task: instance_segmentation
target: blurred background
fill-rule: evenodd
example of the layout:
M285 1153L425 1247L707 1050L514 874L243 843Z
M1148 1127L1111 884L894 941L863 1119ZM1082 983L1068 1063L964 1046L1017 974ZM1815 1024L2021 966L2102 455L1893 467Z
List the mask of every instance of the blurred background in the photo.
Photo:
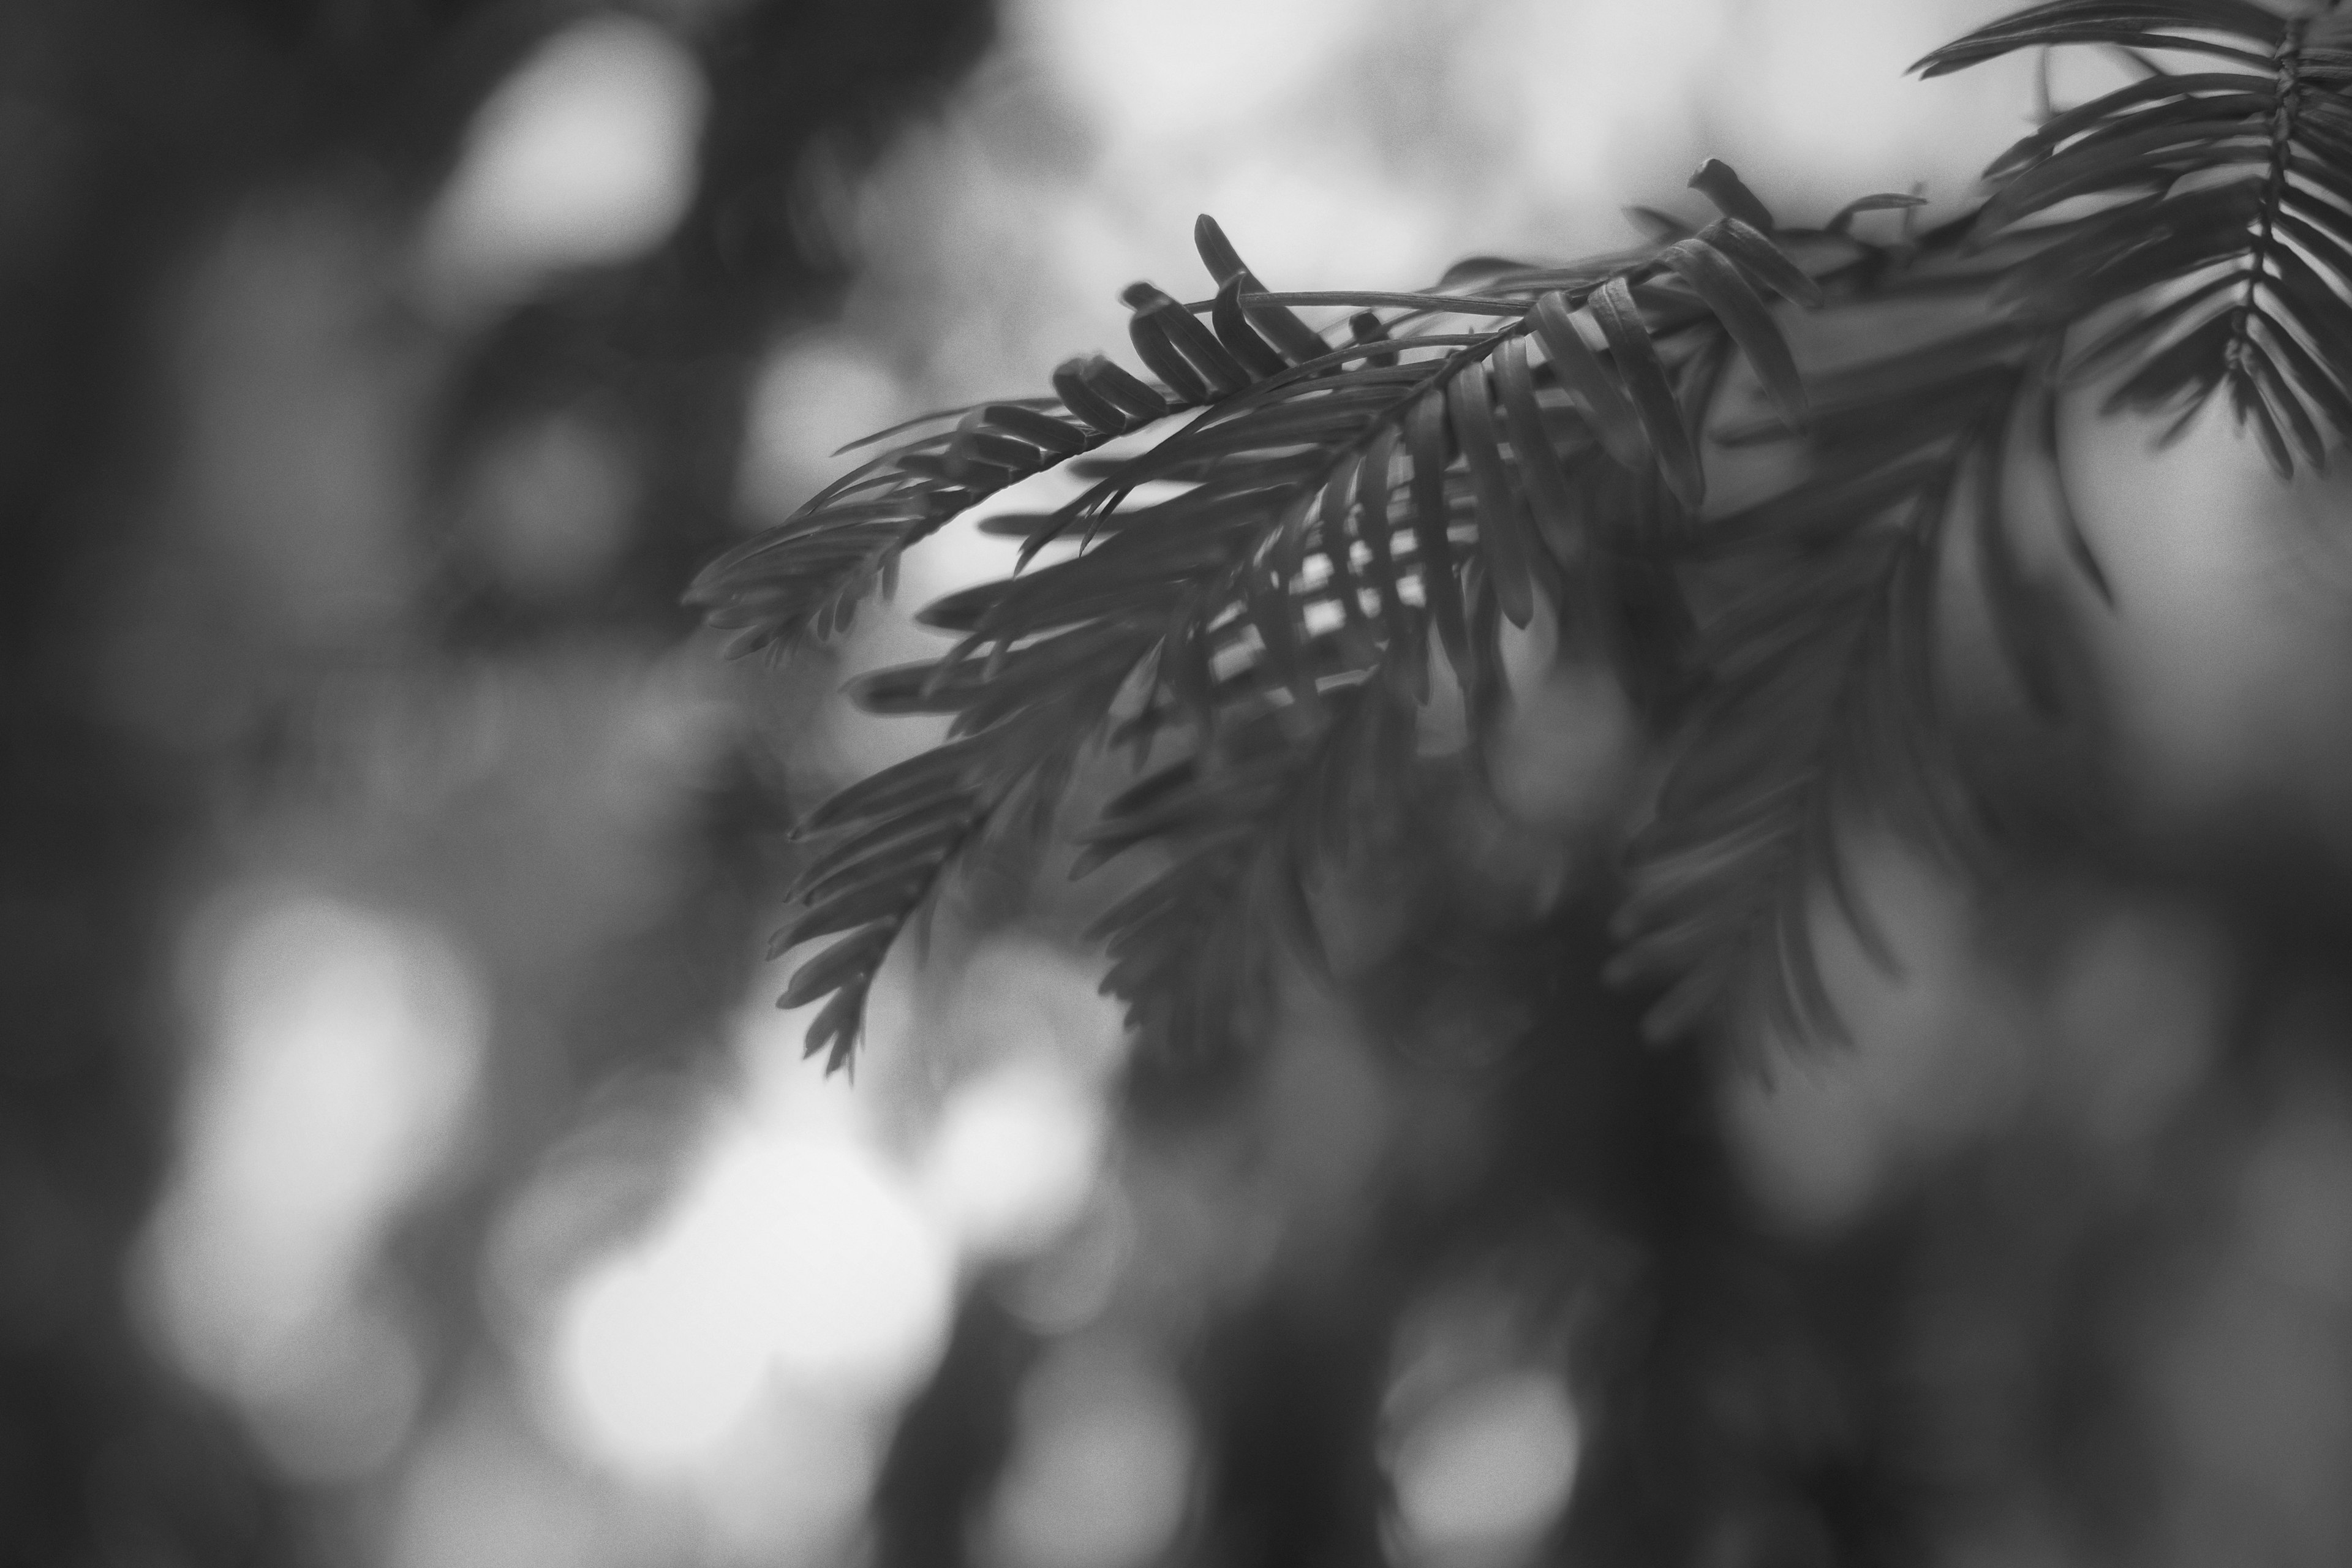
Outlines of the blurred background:
M2120 605L2081 616L2097 698L2095 742L2001 752L2047 863L1984 889L1870 847L1866 877L1906 958L1897 978L1822 935L1853 1048L1775 1047L1769 1074L1635 1046L1630 1005L1596 989L1599 830L1633 760L1609 694L1530 682L1502 765L1506 805L1441 825L1462 875L1361 910L1357 984L1295 990L1260 1060L1209 1090L1139 1093L1080 929L1100 896L979 875L884 973L855 1078L823 1079L761 959L798 811L935 732L848 713L843 678L935 647L907 610L1010 559L972 528L944 533L831 658L730 668L676 605L695 567L840 472L839 445L925 409L1035 389L1067 353L1124 345L1124 283L1201 292L1190 226L1208 210L1276 288L1413 288L1465 253L1568 256L1623 242L1626 203L1685 207L1688 169L1719 153L1792 222L1915 184L1948 212L2033 108L2030 61L1921 85L1904 67L2004 6L1962 0L4 0L0 59L0 1563L534 1568L680 1564L1508 1563L1677 1542L1717 1563L2345 1562L2352 1542L2352 1107L2341 949L2352 820L2340 480L2275 486L2218 423L2157 458L2129 429L2078 436L2071 477Z

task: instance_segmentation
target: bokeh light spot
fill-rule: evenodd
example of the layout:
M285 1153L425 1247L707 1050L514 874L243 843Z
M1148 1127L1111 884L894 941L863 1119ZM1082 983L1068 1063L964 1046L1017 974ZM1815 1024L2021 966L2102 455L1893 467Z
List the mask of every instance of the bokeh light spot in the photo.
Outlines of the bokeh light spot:
M1014 1455L980 1532L982 1561L1013 1568L1129 1568L1164 1554L1181 1527L1191 1492L1195 1441L1190 1415L1169 1376L1128 1344L1080 1341L1059 1348L1032 1373L1018 1399Z
M549 38L486 102L470 127L465 154L426 222L425 262L431 287L462 304L492 303L529 293L549 272L626 260L658 245L677 223L692 195L695 156L709 91L694 61L669 35L646 22L610 16L583 21Z
M1020 1255L1034 1251L1077 1217L1093 1183L1103 1132L1099 1105L1062 1073L1034 1067L1003 1069L972 1079L953 1094L921 1168L922 1191L930 1207L969 1252L985 1256Z
M667 1218L640 1247L612 1256L580 1277L558 1309L551 1350L567 1433L599 1459L628 1474L655 1475L688 1470L713 1458L753 1410L772 1375L887 1400L928 1371L943 1341L952 1287L951 1257L893 1173L871 1151L848 1141L737 1128L722 1132Z
M483 1005L465 961L430 928L309 894L257 900L227 896L198 921L189 947L205 1047L183 1105L183 1153L141 1247L134 1288L173 1357L199 1382L238 1404L289 1473L330 1479L363 1472L390 1454L404 1432L416 1398L415 1353L397 1321L369 1298L367 1276L399 1211L442 1169L471 1097L482 1044Z
M1244 0L1198 0L1178 10L1139 0L1028 0L1014 12L1014 26L1031 37L1061 83L1110 133L1179 142L1205 132L1246 127L1325 67L1344 46L1353 24L1370 20L1367 0L1297 0L1273 6Z
M900 380L876 353L844 336L828 333L787 342L772 352L759 370L747 415L740 497L746 520L765 523L779 521L823 486L874 453L841 453L838 448L867 437L910 414Z
M1562 1381L1549 1369L1521 1368L1471 1383L1433 1401L1399 1436L1392 1465L1399 1527L1412 1561L1479 1563L1507 1559L1550 1523L1564 1506L1573 1484L1581 1444L1580 1422Z

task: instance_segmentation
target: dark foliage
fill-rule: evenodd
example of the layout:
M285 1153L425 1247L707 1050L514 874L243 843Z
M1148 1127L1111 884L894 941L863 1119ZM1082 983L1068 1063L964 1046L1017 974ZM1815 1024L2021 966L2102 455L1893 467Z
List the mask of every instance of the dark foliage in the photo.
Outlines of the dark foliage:
M777 946L846 932L793 980L788 1002L824 997L808 1047L847 1061L874 972L962 853L993 838L1036 846L1074 770L1095 747L1176 750L1082 828L1090 863L1145 842L1171 850L1170 865L1102 919L1114 986L1156 1051L1181 1061L1249 1030L1276 952L1316 952L1316 880L1371 855L1415 795L1417 717L1433 679L1458 681L1482 740L1503 717L1505 628L1553 619L1563 656L1603 664L1638 695L1672 762L1631 853L1614 973L1664 984L1647 1027L1671 1038L1738 996L1790 1038L1839 1030L1812 952L1814 896L1824 889L1871 951L1885 952L1845 869L1841 828L1873 820L1950 859L1979 865L2000 847L1958 763L1938 665L1938 605L1956 534L2023 691L2049 710L2062 689L2048 602L2003 491L2021 468L2053 487L2063 549L2103 587L2056 480L2057 390L2074 377L2120 371L2108 409L2177 407L2176 434L2221 388L2282 470L2323 460L2352 423L2345 345L2352 342L2352 62L2335 16L2288 19L2240 0L2055 0L1981 29L1920 62L1933 75L2022 48L2095 43L2126 50L2143 79L2050 118L1990 167L1990 195L1958 222L1877 239L1856 216L1912 200L1866 195L1816 227L1783 226L1726 164L1711 161L1692 180L1723 215L1697 231L1658 213L1643 247L1564 267L1465 261L1428 294L1270 292L1205 216L1197 237L1217 294L1185 306L1143 283L1126 291L1145 384L1101 356L1061 367L1054 397L944 412L702 574L691 596L743 651L824 639L892 580L899 555L968 508L1064 463L1094 482L1055 512L992 521L1024 531L1024 560L1071 539L1076 552L931 605L922 618L961 639L940 659L866 679L857 694L874 710L951 715L950 743L847 790L809 825L838 836L796 889L805 910ZM1971 329L1804 376L1783 332L1779 301L1835 311L1965 299ZM1786 445L1800 478L1727 514L1704 509L1710 445ZM1726 410L1735 358L1770 404L1768 421ZM1108 459L1082 456L1149 426L1149 449Z

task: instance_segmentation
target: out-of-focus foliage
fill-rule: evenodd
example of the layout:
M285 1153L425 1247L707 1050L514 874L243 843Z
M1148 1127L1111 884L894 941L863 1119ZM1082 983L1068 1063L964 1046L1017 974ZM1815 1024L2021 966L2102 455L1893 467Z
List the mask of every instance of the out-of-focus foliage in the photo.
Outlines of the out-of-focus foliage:
M1800 907L1851 1049L1788 1057L1768 1087L1711 1051L1643 1047L1632 1003L1600 984L1622 826L1655 794L1657 688L1594 660L1574 616L1493 615L1481 710L1435 655L1349 758L1411 752L1412 809L1374 814L1362 769L1326 772L1357 861L1306 886L1320 966L1264 943L1254 1047L1171 1071L1129 1039L1086 929L1187 860L1070 836L1135 783L1130 750L1076 752L1062 824L984 836L870 980L854 1084L798 1056L819 1002L777 1013L757 944L831 868L803 825L830 791L924 752L950 716L859 717L837 687L922 705L907 667L956 647L911 612L943 596L979 616L1029 529L1095 480L1028 479L922 541L827 650L723 669L677 601L697 567L858 463L835 447L931 408L1017 402L1073 351L1131 342L1119 282L1189 276L1201 210L1279 288L1411 292L1454 255L1656 254L1679 237L1620 215L1722 152L1793 230L1922 179L1931 237L2036 100L2030 54L1922 84L1902 68L1996 8L1788 0L1024 0L1000 7L761 4L25 4L0 7L6 751L0 1184L0 1538L28 1561L472 1563L1770 1561L2341 1559L2347 1184L2339 947L2347 780L2332 480L2269 481L2260 446L2208 418L2157 457L2096 384L2061 391L2053 452L2114 605L2073 564L2048 471L2001 494L2029 613L2005 629L1980 612L1976 447L1946 526L1943 679L1969 782L2021 853L1970 889L1840 805L1833 837L1901 974L1880 969L1821 891ZM1809 384L1813 449L1905 469L1954 448L1869 414L1940 395L1848 374L1954 324L1933 292L1879 310L1771 310ZM1738 355L1695 445L1713 520L1755 508L1797 478ZM1255 378L1286 330L1203 286L1196 320ZM1445 346L1351 349L1353 308L1294 303L1352 369L1451 360ZM1883 209L1849 226L1895 268L1967 270ZM2131 62L2073 49L2048 72L2060 107L2131 82ZM1348 496L1364 637L1395 633L1360 496ZM1445 548L1475 571L1478 474L1450 462ZM1403 433L1389 566L1408 613L1419 584ZM1285 705L1229 621L1218 700ZM1140 547L1119 517L1181 506L1160 479L1093 528L1106 563ZM1213 827L1219 799L1194 782L1126 816ZM1947 368L1989 397L2022 345L1979 342ZM2033 718L2008 647L2039 653L2066 723ZM1508 363L1493 363L1492 452L1516 486ZM1627 287L1719 338L1655 261ZM1541 420L1569 426L1536 327L1526 361ZM1328 578L1304 595L1303 647L1347 615ZM1759 564L1733 552L1695 605L1706 619ZM1080 461L1181 457L1124 433ZM1066 440L1014 414L963 439ZM1280 754L1286 734L1240 722L1236 754ZM1054 580L1083 525L1023 574Z
M774 753L713 705L675 601L692 563L731 536L742 410L766 344L826 310L846 278L822 201L978 55L992 28L984 5L102 4L0 7L0 159L6 297L0 390L7 831L6 1311L0 1346L0 1555L25 1562L447 1560L451 1531L482 1561L512 1515L594 1495L534 1434L530 1367L548 1286L491 1287L499 1216L598 1095L631 1104L635 1138L685 1131L735 1001L773 799ZM653 1205L658 1164L605 1160L641 1189L571 1198L557 1268Z

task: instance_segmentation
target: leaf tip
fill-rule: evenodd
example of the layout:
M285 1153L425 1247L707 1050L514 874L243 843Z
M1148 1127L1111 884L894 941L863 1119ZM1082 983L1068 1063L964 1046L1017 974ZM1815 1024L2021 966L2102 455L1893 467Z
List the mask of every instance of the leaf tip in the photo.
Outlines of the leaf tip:
M1688 186L1705 195L1725 216L1744 221L1769 234L1778 226L1770 212L1729 164L1717 158L1708 157L1690 177Z

